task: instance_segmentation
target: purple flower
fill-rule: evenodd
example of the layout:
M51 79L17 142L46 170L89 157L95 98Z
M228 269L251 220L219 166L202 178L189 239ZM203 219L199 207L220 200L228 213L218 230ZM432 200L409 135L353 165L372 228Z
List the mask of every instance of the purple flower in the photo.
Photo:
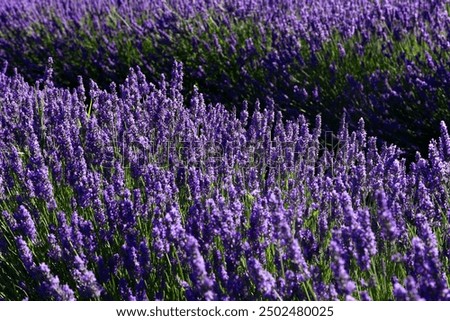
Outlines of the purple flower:
M381 229L381 234L384 239L391 242L396 240L398 236L397 224L393 216L391 211L388 206L386 194L383 190L377 192L378 216L380 221Z
M45 263L41 263L34 269L33 273L34 277L39 283L39 287L38 291L41 298L58 300L59 301L74 301L75 297L74 293L67 284L61 285L58 277L52 275L49 267Z
M3 218L6 222L8 226L12 231L16 231L18 228L18 224L15 218L7 211L2 211L2 214Z
M26 208L24 206L20 205L18 210L14 215L14 217L17 223L17 231L21 233L24 236L30 238L30 240L35 241L37 237L37 233L35 225L33 220L30 214Z
M34 269L35 265L34 261L33 260L33 255L30 249L27 244L23 239L21 235L15 239L18 252L20 258L26 270L30 273Z
M131 301L135 301L137 300L135 295L134 295L132 290L129 286L127 282L124 278L121 278L118 285L120 295L122 299L122 300Z
M30 161L28 165L27 174L27 178L33 183L34 189L33 191L36 197L44 199L47 203L48 208L52 209L56 208L56 202L54 198L53 191L53 187L50 180L47 166L45 164L38 141L37 137L33 134L29 141L30 155Z
M330 249L332 257L331 269L333 273L334 281L336 285L336 289L340 295L351 296L356 288L355 282L351 279L348 271L345 264L345 260L342 257L342 252L343 252L341 248L335 240L332 240L330 244Z
M399 283L397 278L395 278L393 282L393 293L395 300L401 301L405 301L408 300L408 291Z
M421 238L415 237L412 240L412 247L409 259L409 263L411 270L411 277L414 277L414 288L418 290L418 295L423 298L429 300L447 300L449 297L449 291L447 283L447 278L442 269L438 251L436 238L432 232L427 222L425 220L421 223L422 235L424 242Z
M200 252L197 240L192 236L188 235L186 242L186 252L188 261L192 271L190 275L191 280L193 285L188 290L187 294L190 299L197 300L213 300L215 296L213 291L214 285L214 281L209 277L205 266L205 262L203 257Z
M101 286L99 285L93 272L87 269L84 261L77 255L76 255L73 262L74 266L72 270L73 276L77 283L77 289L81 297L87 299L94 299L100 297L102 290Z
M248 261L248 266L250 277L254 283L258 291L267 299L271 299L273 300L278 298L278 294L276 291L276 282L274 278L268 271L264 269L260 262L255 258L251 257Z
M439 140L439 148L441 156L443 160L450 161L450 139L447 127L444 121L440 121L440 128L441 134Z
M127 270L130 276L134 278L134 279L138 279L141 277L142 273L139 260L139 256L138 249L133 245L135 244L129 244L125 243L122 247L124 266ZM135 242L130 242L133 243Z

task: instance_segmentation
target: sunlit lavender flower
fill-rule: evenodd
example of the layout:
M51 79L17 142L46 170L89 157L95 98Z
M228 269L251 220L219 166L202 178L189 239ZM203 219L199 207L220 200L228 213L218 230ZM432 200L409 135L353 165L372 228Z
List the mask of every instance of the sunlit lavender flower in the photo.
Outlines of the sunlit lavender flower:
M29 238L33 241L35 241L37 237L37 232L33 219L28 211L25 207L21 205L18 210L14 215L14 217L17 223L17 230L24 236Z
M77 254L74 259L74 267L72 271L73 276L77 283L77 289L79 293L83 298L90 299L94 299L99 297L102 290L96 279L95 274L91 271L86 268L85 263Z
M38 291L42 296L43 298L50 299L67 301L71 301L75 300L75 295L74 293L67 284L61 285L58 277L51 274L49 267L45 263L41 263L34 269L33 274L36 279L40 283Z
M331 269L336 283L336 289L338 293L342 295L351 296L355 289L356 289L356 285L354 281L352 281L345 265L345 261L342 257L342 251L336 241L332 240L330 244L330 249L333 256L333 260L331 264Z
M381 234L386 240L393 241L398 237L397 225L391 211L388 206L387 202L387 198L385 192L381 190L377 192L377 198L378 210L381 228Z
M33 269L35 266L35 264L33 260L33 255L30 249L27 244L20 235L19 237L16 238L16 244L19 256L26 270L30 273Z
M270 299L276 299L277 297L276 286L276 282L274 278L268 271L264 269L260 262L257 259L252 257L248 260L248 264L250 276L255 283L257 288L260 293L262 293L265 298Z
M192 269L191 276L191 280L193 283L193 287L188 290L188 294L192 299L196 299L213 300L215 296L213 289L214 281L209 277L205 267L205 261L198 248L198 242L194 237L189 235L186 241L186 251L188 256L188 260Z

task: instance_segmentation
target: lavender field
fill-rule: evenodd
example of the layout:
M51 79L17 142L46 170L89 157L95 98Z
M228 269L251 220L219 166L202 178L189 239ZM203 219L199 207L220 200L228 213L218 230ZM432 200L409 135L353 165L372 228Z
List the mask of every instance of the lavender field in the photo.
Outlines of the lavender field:
M120 1L0 0L0 153L0 300L450 300L450 138L447 125L450 121L450 1L376 0L302 0Z

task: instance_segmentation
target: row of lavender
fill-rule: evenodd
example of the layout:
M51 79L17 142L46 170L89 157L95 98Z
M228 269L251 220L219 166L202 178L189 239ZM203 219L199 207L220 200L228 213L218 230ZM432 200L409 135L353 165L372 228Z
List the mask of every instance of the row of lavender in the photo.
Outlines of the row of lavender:
M364 117L368 133L388 142L393 142L408 152L409 158L413 158L416 149L426 153L429 140L438 134L439 121L449 121L450 75L450 4L448 0L365 0L357 1L331 0L309 1L298 0L210 1L163 0L153 1L96 0L89 1L21 0L17 1L0 1L0 57L18 68L31 83L41 76L48 56L55 58L55 80L56 84L76 86L78 74L95 80L101 88L107 88L110 82L122 83L131 67L138 65L151 81L156 82L160 73L170 74L174 60L183 62L186 70L187 92L197 83L208 101L239 106L241 102L272 97L283 112L295 119L300 110L311 122L318 113L323 114L325 128L336 130L344 108L351 117L350 126L355 129L358 118Z
M162 80L157 86L148 82L140 71L131 71L124 84L103 91L91 82L92 104L84 105L86 93L82 84L72 91L56 88L51 80L52 68L47 69L46 80L30 87L19 74L12 77L0 73L0 280L0 298L12 300L135 299L215 299L220 300L277 299L450 300L448 281L450 250L449 218L450 138L445 124L441 123L439 139L430 141L428 158L418 156L408 172L396 146L377 148L375 138L367 136L362 119L357 131L349 132L344 121L337 136L322 133L320 116L311 128L303 115L285 123L273 100L267 100L263 112L258 104L251 116L245 103L239 116L229 112L221 105L207 105L197 89L188 105L182 94L182 65L175 64L171 81Z

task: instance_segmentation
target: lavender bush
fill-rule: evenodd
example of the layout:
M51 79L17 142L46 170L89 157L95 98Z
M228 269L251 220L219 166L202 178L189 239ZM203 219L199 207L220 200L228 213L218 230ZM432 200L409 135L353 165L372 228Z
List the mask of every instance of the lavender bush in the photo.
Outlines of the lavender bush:
M151 1L96 0L92 1L19 0L15 1L0 1L0 57L19 69L28 82L33 83L42 75L48 56L54 57L55 81L57 85L77 87L77 75L83 75L87 87L89 78L94 79L102 89L107 89L111 81L122 84L130 67L138 65L151 82L157 82L160 73L170 74L174 60L183 62L185 67L186 97L187 103L192 97L194 84L204 93L206 102L223 103L231 112L233 104L240 111L242 101L247 100L252 112L255 100L265 101L266 97L272 97L285 117L294 121L301 112L311 123L319 112L323 115L323 129L337 131L342 113L348 113L350 130L356 130L359 117L365 119L368 133L385 142L394 143L405 151L409 161L414 159L415 151L427 152L430 139L437 136L440 120L450 121L449 107L450 51L450 4L448 0L367 0L355 1L331 0L310 1L284 0L226 1L220 0L191 2L183 0Z
M150 83L139 68L131 70L123 85L100 89L93 80L87 93L81 79L76 89L59 88L52 82L51 60L43 79L30 86L19 73L8 77L5 67L0 76L0 298L10 300L261 300L450 300L448 283L450 246L449 219L450 138L445 122L440 122L440 136L430 141L428 156L418 154L408 169L396 145L377 146L375 137L368 136L362 118L354 131L349 130L345 116L336 135L323 131L320 115L311 126L302 114L294 120L285 120L275 101L270 99L254 105L252 114L244 102L239 113L227 110L222 104L206 104L203 95L195 87L188 103L183 93L183 71L180 63L174 65L170 81L164 78L157 84Z

